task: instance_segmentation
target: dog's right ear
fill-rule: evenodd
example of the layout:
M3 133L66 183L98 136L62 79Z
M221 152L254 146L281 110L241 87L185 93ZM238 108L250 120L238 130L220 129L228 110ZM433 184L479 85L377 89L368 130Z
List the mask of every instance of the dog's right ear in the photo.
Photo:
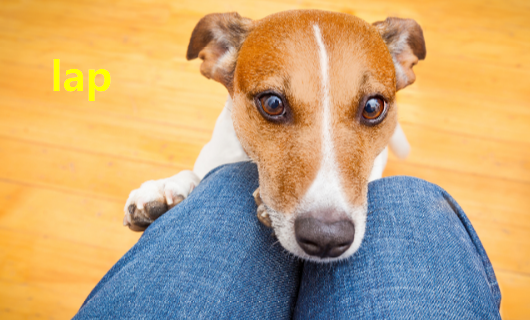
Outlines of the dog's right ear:
M187 52L187 59L191 60L198 57L203 61L200 68L201 73L206 77L217 81L223 84L232 95L233 86L233 79L238 53L241 46L246 38L252 27L252 20L247 18L242 17L236 12L230 13L216 13L207 15L201 19L193 30Z
M414 82L416 77L414 73L413 68L420 60L424 60L426 56L426 47L422 29L418 23L411 19L405 19L390 17L385 20L373 23L373 25L380 34L386 44L393 59L396 71L396 84L397 90L403 89Z

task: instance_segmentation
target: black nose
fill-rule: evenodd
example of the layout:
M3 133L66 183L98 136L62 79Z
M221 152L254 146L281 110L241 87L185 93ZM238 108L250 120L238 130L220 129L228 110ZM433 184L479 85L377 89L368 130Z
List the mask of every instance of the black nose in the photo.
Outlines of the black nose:
M305 217L295 219L295 231L296 239L301 248L308 254L312 256L316 256L321 258L334 257L338 257L350 247L354 239L355 231L353 223L348 220L341 220L328 222L312 217Z

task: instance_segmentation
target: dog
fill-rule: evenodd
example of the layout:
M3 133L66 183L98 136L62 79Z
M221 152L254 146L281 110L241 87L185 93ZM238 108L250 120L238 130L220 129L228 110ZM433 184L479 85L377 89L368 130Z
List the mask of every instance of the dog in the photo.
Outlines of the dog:
M170 178L146 182L130 194L125 206L124 224L134 231L142 231L165 212L185 199L211 169L223 164L250 160L257 164L259 175L259 188L254 192L258 219L271 228L282 246L297 257L318 262L327 262L348 258L358 250L362 242L366 228L368 182L380 178L387 159L387 144L398 156L405 157L409 151L409 145L397 122L396 92L415 82L414 66L427 55L422 28L412 19L391 18L370 24L352 15L314 10L298 10L277 13L256 21L242 17L237 13L210 14L202 18L193 30L187 52L187 60L201 58L200 73L224 85L229 93L228 100L215 125L211 141L202 149L192 171L183 171Z

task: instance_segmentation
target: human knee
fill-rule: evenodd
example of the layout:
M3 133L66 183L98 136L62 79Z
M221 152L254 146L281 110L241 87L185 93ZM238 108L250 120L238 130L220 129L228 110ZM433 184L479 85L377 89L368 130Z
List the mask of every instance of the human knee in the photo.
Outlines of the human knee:
M391 227L396 228L402 227L408 231L415 228L436 230L454 226L460 224L458 213L459 208L446 191L434 184L418 178L403 176L396 176L377 180L369 184L368 196L369 210L369 221L372 214L372 220L375 218L384 224L390 224ZM385 213L381 216L379 213Z

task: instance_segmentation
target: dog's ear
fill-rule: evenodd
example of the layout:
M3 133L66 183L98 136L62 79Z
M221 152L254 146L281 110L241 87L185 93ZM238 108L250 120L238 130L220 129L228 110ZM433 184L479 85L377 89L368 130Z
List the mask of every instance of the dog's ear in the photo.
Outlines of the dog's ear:
M378 31L386 44L392 56L396 71L396 81L397 91L415 82L415 75L413 71L413 66L417 64L419 60L425 59L426 55L426 48L422 29L418 23L411 19L405 19L390 17L383 21L376 22L372 24Z
M201 73L206 77L222 83L232 94L233 76L239 50L245 39L252 27L252 20L247 18L242 17L236 12L231 13L216 13L207 15L201 19L195 27L192 33L187 52L187 59L191 60L198 57L203 61L200 68Z

